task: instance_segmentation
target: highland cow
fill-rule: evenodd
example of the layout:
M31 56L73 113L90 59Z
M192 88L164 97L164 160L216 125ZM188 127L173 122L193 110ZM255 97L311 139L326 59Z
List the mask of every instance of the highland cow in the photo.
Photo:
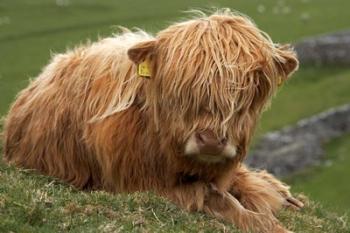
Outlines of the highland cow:
M4 136L4 157L7 162L23 168L35 169L44 174L59 178L80 189L103 189L114 193L142 191L149 190L167 198L186 210L201 211L233 223L243 231L268 232L288 232L274 216L281 207L301 208L303 204L291 196L288 187L265 171L251 171L242 164L259 117L280 84L297 69L298 61L291 47L275 44L246 17L228 10L221 10L209 16L203 14L186 21L173 24L153 37L142 31L125 31L115 36L54 56L51 62L27 88L20 92L5 121Z

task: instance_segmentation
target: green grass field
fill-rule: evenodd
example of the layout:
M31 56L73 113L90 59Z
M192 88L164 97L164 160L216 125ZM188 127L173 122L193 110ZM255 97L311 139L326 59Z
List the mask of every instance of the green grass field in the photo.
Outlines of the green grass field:
M308 36L349 28L350 16L348 12L350 1L342 0L234 0L202 1L197 0L155 1L137 0L133 1L95 0L71 0L67 7L57 6L54 0L1 0L0 5L0 115L4 115L17 92L27 85L29 78L35 77L49 60L52 53L59 53L80 43L110 35L117 31L116 26L138 27L155 32L174 21L187 17L183 11L194 8L205 9L212 7L229 7L240 11L252 17L260 28L269 33L276 42L294 42ZM179 232L184 226L187 232L202 232L221 231L228 226L199 214L191 215L182 212L170 204L151 195L141 194L126 196L114 196L99 192L91 193L80 192L49 178L36 175L31 172L14 170L0 162L0 232L7 232L11 230L17 232L53 232L69 230L73 232L88 231L117 231L119 227L125 227L121 231L132 229L139 232L146 231L151 232L158 227L163 232ZM269 111L264 114L258 134L293 123L300 119L334 106L350 102L350 69L345 67L301 67L300 71L280 90ZM350 174L349 146L350 138L345 137L330 144L327 148L327 160L334 161L332 166L316 168L294 177L290 180L293 184L297 192L305 192L314 200L324 203L329 209L334 207L342 213L350 208L349 189L346 179ZM294 216L284 211L281 218L298 232L350 232L342 224L342 219L331 214L316 204L312 204L306 210Z

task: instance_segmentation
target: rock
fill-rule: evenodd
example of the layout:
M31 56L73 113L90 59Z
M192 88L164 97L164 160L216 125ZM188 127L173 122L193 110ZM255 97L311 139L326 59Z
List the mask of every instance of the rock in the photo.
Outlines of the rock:
M348 104L337 108L333 108L327 111L306 119L301 120L294 125L283 128L281 130L268 133L261 138L251 154L247 158L246 162L249 166L254 168L265 169L278 176L285 176L320 162L324 156L323 144L350 131L350 104Z
M307 38L295 44L294 46L299 58L301 64L312 63L310 64L325 65L350 65L350 30L348 31L344 31L331 34L324 35L316 37Z

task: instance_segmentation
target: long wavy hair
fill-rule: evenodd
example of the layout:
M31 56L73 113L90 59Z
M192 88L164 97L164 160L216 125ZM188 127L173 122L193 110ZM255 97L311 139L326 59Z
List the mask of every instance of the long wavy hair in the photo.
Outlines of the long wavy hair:
M126 30L119 34L92 44L81 46L64 54L56 55L51 62L29 86L19 94L7 117L5 125L5 159L20 166L34 168L63 179L81 188L90 182L96 186L107 182L110 190L138 190L139 177L151 172L164 174L169 173L187 173L215 177L225 169L218 169L218 166L226 166L227 170L244 158L257 121L262 111L268 104L278 86L282 82L297 68L298 64L295 53L290 47L274 44L268 36L257 28L251 20L244 16L226 9L215 12L209 16L200 13L189 20L173 24L154 36L140 30L135 32ZM190 134L200 129L210 129L218 135L225 135L231 143L238 146L238 155L230 165L199 164L182 157L183 147ZM137 75L137 66L144 61L148 61L151 74L147 79ZM149 167L144 169L141 161ZM148 180L142 187L146 188ZM117 176L120 182L114 181Z
M209 16L199 11L193 19L183 22L177 23L158 33L154 39L140 43L129 49L128 53L130 58L137 64L145 60L150 60L152 68L152 77L145 81L144 108L153 108L156 127L161 129L166 127L166 135L170 133L182 143L194 130L203 129L211 129L219 136L226 136L241 149L241 159L243 158L257 122L263 109L269 105L269 101L281 83L297 68L298 64L295 53L288 45L282 46L273 43L269 36L257 28L255 24L246 16L233 12L228 9L223 9ZM114 108L118 109L118 103Z

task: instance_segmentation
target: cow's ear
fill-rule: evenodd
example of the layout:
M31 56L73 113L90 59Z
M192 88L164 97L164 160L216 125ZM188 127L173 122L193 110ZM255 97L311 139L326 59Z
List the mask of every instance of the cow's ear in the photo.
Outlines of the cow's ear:
M156 46L156 40L151 40L147 41L141 42L135 45L128 49L127 53L129 58L136 64L139 64L149 58L154 54Z
M293 49L290 45L279 45L276 47L277 51L275 58L275 61L277 66L279 70L279 75L283 78L281 79L286 79L289 77L298 69L299 63L297 56L297 55Z

